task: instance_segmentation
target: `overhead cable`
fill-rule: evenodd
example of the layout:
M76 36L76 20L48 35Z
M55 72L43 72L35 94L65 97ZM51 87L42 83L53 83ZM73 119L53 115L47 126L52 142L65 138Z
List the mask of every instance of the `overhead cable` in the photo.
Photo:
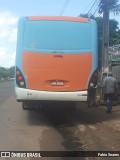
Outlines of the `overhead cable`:
M97 4L97 6L95 10L92 15L94 16L99 9L99 5L101 0L99 0Z
M66 0L64 4L60 13L60 16L62 16L69 2L69 0Z
M95 0L93 4L87 14L88 16L90 12L97 2L99 0Z
M84 11L86 11L90 5L95 1L93 0L87 5L87 6L80 14L80 15L84 13Z

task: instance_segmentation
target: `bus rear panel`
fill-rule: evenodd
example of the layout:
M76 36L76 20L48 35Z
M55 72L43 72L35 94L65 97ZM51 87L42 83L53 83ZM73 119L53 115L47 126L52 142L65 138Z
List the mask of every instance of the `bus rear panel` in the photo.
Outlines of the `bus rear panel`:
M17 52L16 50L16 86L15 84L16 99L23 102L26 101L87 101L88 89L91 81L96 73L96 70L98 66L97 43L97 30L96 24L94 20L90 20L86 18L64 17L36 17L24 17L20 18L18 25Z

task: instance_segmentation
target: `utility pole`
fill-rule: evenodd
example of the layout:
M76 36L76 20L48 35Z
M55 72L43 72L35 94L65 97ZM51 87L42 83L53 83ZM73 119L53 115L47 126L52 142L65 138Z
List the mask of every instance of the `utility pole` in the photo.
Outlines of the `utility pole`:
M102 50L102 55L103 53L102 58L102 72L105 73L109 71L109 64L110 66L109 61L109 10L108 6L109 0L103 0L105 1L103 9L103 35Z
M103 90L102 88L104 79L107 75L107 74L109 71L109 7L108 7L110 2L108 1L110 0L101 0L101 2L100 2L102 5L102 10L100 12L102 13L103 11L103 30L102 41L102 45L101 60L100 76L100 86L102 86L98 89L99 91L98 90L99 93L101 103L102 101L104 96L103 95Z

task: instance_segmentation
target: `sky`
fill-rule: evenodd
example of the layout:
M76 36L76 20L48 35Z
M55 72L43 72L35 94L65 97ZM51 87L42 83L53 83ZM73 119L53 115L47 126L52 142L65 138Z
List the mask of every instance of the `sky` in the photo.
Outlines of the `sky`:
M0 0L0 66L9 68L10 67L14 65L15 65L16 44L17 34L17 26L19 18L23 16L35 16L33 15L46 16L71 16L76 17L82 13L89 13L89 9L91 13L95 13L96 16L100 15L96 12L98 8L97 7L100 0L96 0L95 6L90 10L92 6L95 1L95 0ZM120 14L119 16L115 16L111 13L110 18L115 19L119 22L120 22Z

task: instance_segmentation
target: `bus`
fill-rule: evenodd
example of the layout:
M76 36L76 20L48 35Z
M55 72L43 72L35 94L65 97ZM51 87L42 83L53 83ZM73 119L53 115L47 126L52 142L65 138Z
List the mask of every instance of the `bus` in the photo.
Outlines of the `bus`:
M48 102L75 102L82 101L87 102L88 96L88 91L91 86L95 86L97 82L98 55L97 46L97 26L95 21L91 19L85 18L76 17L56 16L31 16L27 17L21 17L18 23L17 46L16 52L15 73L15 89L16 99L18 102L22 102L23 109L29 109L31 105L34 106L41 103Z

